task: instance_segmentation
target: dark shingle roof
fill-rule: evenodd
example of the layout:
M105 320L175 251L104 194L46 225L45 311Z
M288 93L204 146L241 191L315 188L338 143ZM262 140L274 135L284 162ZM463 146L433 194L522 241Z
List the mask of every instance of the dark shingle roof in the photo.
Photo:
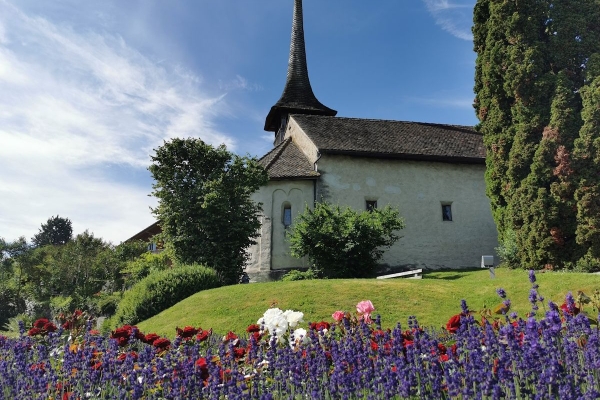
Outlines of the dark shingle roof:
M318 172L314 171L314 167L301 150L292 142L291 138L288 138L260 159L259 163L264 167L268 174L270 179L287 179L291 178L302 179L313 179L319 176Z
M293 118L316 146L321 153L338 154L350 154L367 156L468 163L485 163L485 151L482 135L475 131L473 127L414 122L333 117L312 115L292 115Z
M266 119L264 130L276 132L279 126L282 115L293 113L300 113L335 116L338 112L331 109L320 103L314 94L310 84L306 58L305 43L303 27L303 21L302 0L295 0L291 41L286 84L282 96L271 109Z

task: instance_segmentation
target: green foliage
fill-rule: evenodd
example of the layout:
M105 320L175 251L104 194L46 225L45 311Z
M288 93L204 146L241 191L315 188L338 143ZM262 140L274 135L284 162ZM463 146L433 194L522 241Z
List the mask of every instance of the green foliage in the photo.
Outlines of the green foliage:
M72 222L67 218L62 218L57 215L56 217L52 216L46 223L41 225L39 231L32 239L33 245L37 247L49 245L63 245L72 239Z
M308 280L319 279L319 274L313 269L308 269L307 271L293 270L286 273L281 279L281 281L291 281Z
M172 262L167 252L156 253L146 252L134 260L127 262L126 267L120 272L124 275L125 287L129 288L147 276L154 272L166 270L172 267Z
M289 238L291 254L299 258L307 256L317 271L330 278L349 278L368 277L372 275L378 262L383 256L384 248L388 248L400 238L396 232L405 226L398 211L388 206L382 209L376 209L360 213L349 208L342 208L326 203L317 203L313 211L308 208L295 221Z
M71 296L55 296L50 299L50 308L53 315L57 315L61 313L68 313L73 310L73 305L72 307L73 299Z
M502 241L499 246L495 248L496 253L499 255L503 262L504 262L511 268L515 268L520 266L519 263L518 250L516 234L513 230L507 230Z
M519 263L523 268L538 269L548 265L558 269L573 264L587 252L580 242L585 240L575 232L581 232L581 206L576 193L583 177L598 170L599 164L578 164L576 147L589 155L589 145L575 145L576 140L584 131L586 87L591 85L599 65L600 47L600 2L596 0L579 0L576 5L569 2L477 0L474 14L474 49L477 53L475 80L475 106L487 153L486 185L502 244L510 232L515 233ZM587 192L589 201L596 202L600 192L593 189ZM590 109L598 108L600 100L596 99Z
M125 292L113 318L111 318L111 323L114 327L126 324L135 324L153 316L197 292L220 286L220 281L215 270L195 264L176 267L169 270L154 272L136 284L129 290Z
M102 292L94 299L93 308L93 312L98 315L105 316L111 316L115 313L118 306L123 296L121 292L107 293Z
M27 314L23 313L14 316L8 319L8 320L4 325L0 325L2 328L2 330L9 332L16 336L20 333L19 322L23 322L25 328L32 326L35 319Z
M153 211L160 221L164 236L173 248L177 261L188 264L200 263L216 270L223 284L238 284L248 257L247 249L258 235L260 205L250 200L250 195L267 182L268 176L254 158L240 157L229 152L224 145L215 148L198 139L173 139L157 149L149 169L155 181L153 195L158 198L158 207Z

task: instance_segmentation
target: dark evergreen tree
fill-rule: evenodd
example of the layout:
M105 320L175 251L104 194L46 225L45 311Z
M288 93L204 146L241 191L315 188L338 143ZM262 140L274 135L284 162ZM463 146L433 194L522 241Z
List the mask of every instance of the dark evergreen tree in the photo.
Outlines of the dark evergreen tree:
M575 175L578 177L575 199L577 203L577 218L576 241L580 245L583 256L580 260L580 264L587 269L600 270L600 176L599 172L600 160L600 54L596 54L592 59L588 73L590 83L582 88L581 93L583 100L583 106L582 115L584 122L579 138L575 141L574 160Z
M72 239L72 222L67 218L62 218L57 215L56 217L52 216L46 223L41 225L38 233L32 238L32 242L35 247L39 247L47 245L63 245Z
M478 54L475 77L476 109L487 152L486 182L494 216L502 242L507 231L515 232L520 262L526 268L539 268L547 264L560 267L571 265L582 255L575 239L577 227L575 191L578 186L578 174L574 173L573 158L574 141L582 125L580 92L585 84L590 56L600 51L600 0L559 1L543 0L479 0L475 8L473 29L475 50Z

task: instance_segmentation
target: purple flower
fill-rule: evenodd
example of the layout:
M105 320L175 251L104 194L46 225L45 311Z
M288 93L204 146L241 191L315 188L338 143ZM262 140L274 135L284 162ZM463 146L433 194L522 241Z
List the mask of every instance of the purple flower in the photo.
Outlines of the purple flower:
M534 284L536 281L535 271L533 270L529 270L529 279L530 283Z
M506 293L504 289L502 288L498 288L496 291L499 296L504 299L505 297L506 299Z

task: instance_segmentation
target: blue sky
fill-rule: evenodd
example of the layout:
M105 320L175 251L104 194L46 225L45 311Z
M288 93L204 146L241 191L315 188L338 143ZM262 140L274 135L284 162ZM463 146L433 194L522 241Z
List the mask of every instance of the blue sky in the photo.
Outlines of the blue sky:
M272 134L263 130L265 116L281 94L285 82L293 6L293 0L51 0L0 0L0 236L10 241L22 235L30 239L51 215L71 218L75 234L86 229L116 245L155 221L148 208L156 204L150 195L152 180L147 170L153 150L171 137L198 137L214 145L224 143L236 153L261 156L272 148ZM474 0L304 0L304 17L309 73L313 90L323 104L338 111L338 116L473 125L478 123L472 108L474 63L470 30Z

